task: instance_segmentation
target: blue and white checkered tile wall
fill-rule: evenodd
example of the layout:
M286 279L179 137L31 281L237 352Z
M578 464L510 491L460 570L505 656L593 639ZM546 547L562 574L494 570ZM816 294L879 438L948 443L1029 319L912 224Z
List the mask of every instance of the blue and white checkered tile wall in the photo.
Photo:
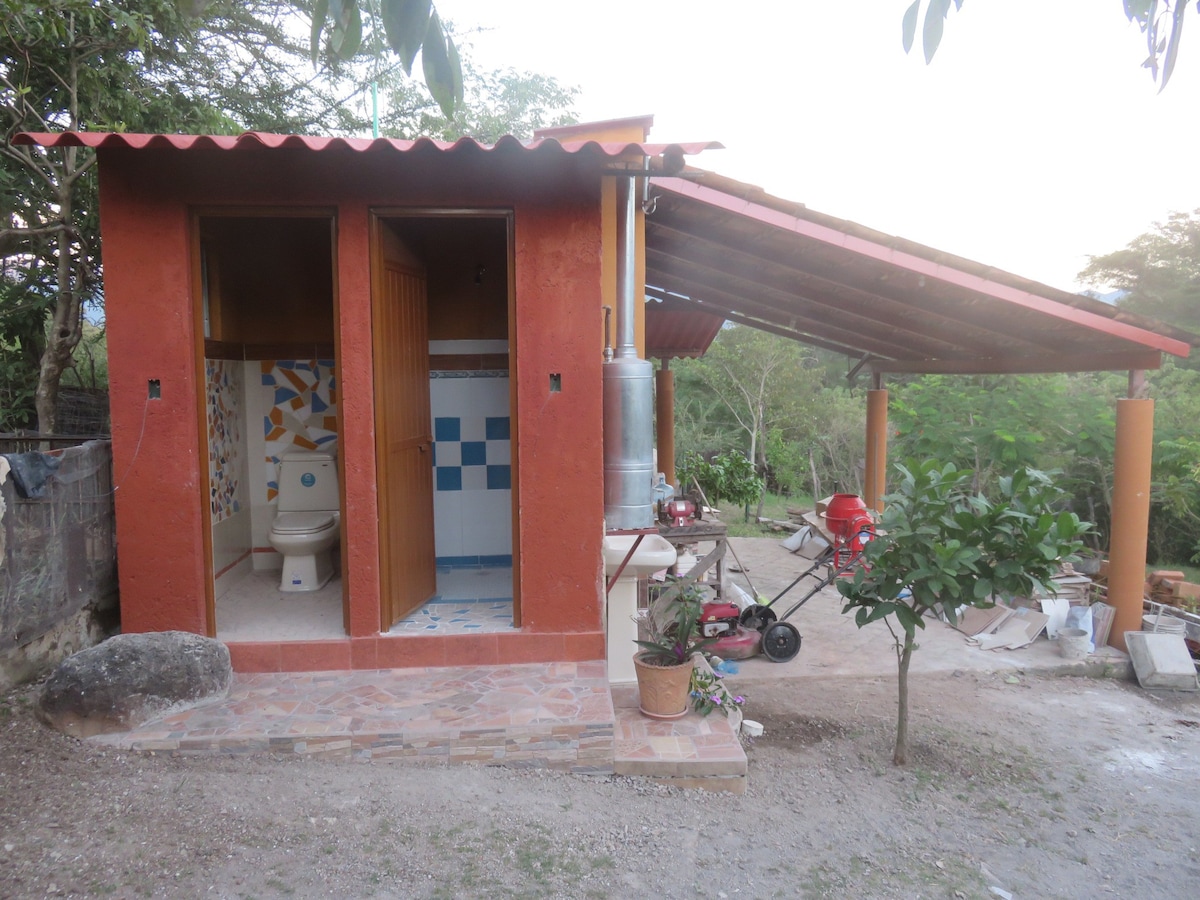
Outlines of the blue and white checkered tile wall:
M435 487L437 491L511 490L510 420L508 416L480 417L441 416L434 419L434 445Z

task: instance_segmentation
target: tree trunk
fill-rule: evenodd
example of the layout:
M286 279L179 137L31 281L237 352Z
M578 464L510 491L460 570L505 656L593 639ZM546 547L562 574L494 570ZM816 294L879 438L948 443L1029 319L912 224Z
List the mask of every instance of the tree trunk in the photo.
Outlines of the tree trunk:
M893 758L894 765L906 765L908 748L907 735L909 714L908 697L908 679L909 667L914 646L915 634L906 630L903 646L898 656L898 708L896 740Z
M75 189L78 180L94 161L94 153L81 161L79 148L66 148L62 153L61 169L57 169L57 261L55 305L40 362L38 380L34 399L39 431L45 434L58 433L57 415L60 382L63 371L72 364L72 355L82 336L82 309L84 272L83 251L73 231ZM85 64L73 48L63 83L68 92L69 130L78 130L81 122L78 96L80 67ZM74 47L75 17L73 12L67 18L68 46Z
M757 506L756 521L762 518L765 504L765 497L767 490L767 462L765 453L766 443L765 435L763 441L759 447L759 461L756 467L756 473L763 478L763 489L760 493Z
M821 499L821 490L813 453L810 448L809 455L808 453L813 487L813 497L814 501Z
M58 235L57 295L52 318L41 359L35 401L39 431L45 435L58 432L57 413L60 380L64 369L71 364L73 350L79 342L82 332L81 302L78 281L73 270L74 245L67 227L73 210L73 198L69 188L60 192L59 199L63 225Z

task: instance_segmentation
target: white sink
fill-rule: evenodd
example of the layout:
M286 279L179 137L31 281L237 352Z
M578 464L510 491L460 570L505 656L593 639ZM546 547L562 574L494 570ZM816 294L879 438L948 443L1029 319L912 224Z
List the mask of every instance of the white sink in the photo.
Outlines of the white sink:
M642 540L622 571L622 576L641 577L674 565L677 555L674 546L659 534L647 534L642 536ZM612 576L621 565L629 551L639 536L635 534L611 534L605 536L603 542L603 551L606 575Z

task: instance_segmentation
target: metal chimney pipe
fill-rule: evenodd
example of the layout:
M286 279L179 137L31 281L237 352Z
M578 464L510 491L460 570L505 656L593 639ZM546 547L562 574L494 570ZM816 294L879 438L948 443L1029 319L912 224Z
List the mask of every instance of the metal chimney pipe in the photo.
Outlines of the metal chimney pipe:
M618 252L617 263L616 358L637 358L635 326L636 316L636 187L634 178L622 178L618 183L619 208L617 219L617 238Z
M635 178L623 178L618 183L617 248L616 358L603 365L604 481L605 517L609 530L627 530L651 528L654 523L653 500L653 365L637 356L635 329L637 295L636 284L636 214L637 190Z

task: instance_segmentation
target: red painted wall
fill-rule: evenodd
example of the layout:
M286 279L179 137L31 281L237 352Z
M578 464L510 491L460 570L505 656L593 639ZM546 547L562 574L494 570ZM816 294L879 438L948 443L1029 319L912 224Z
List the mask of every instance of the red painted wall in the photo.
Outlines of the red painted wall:
M537 155L278 151L191 151L108 149L100 152L103 230L123 628L129 631L177 629L206 632L202 486L198 429L203 387L195 381L198 349L192 303L189 214L195 207L330 207L337 215L336 265L341 459L344 473L345 581L350 603L350 635L361 638L379 633L378 551L370 332L369 209L375 207L510 209L514 210L516 310L516 457L523 634L497 637L544 659L595 652L597 640L528 642L529 633L599 633L601 626L602 461L601 456L601 245L598 160ZM162 400L146 401L146 381L161 379ZM561 375L562 392L550 393L550 373Z
M101 194L112 434L120 584L124 631L183 630L206 633L203 544L204 501L200 476L196 366L190 280L189 222L186 209L161 194L143 192L137 182L108 171L101 174ZM148 382L153 378L160 382L161 399L148 400Z

